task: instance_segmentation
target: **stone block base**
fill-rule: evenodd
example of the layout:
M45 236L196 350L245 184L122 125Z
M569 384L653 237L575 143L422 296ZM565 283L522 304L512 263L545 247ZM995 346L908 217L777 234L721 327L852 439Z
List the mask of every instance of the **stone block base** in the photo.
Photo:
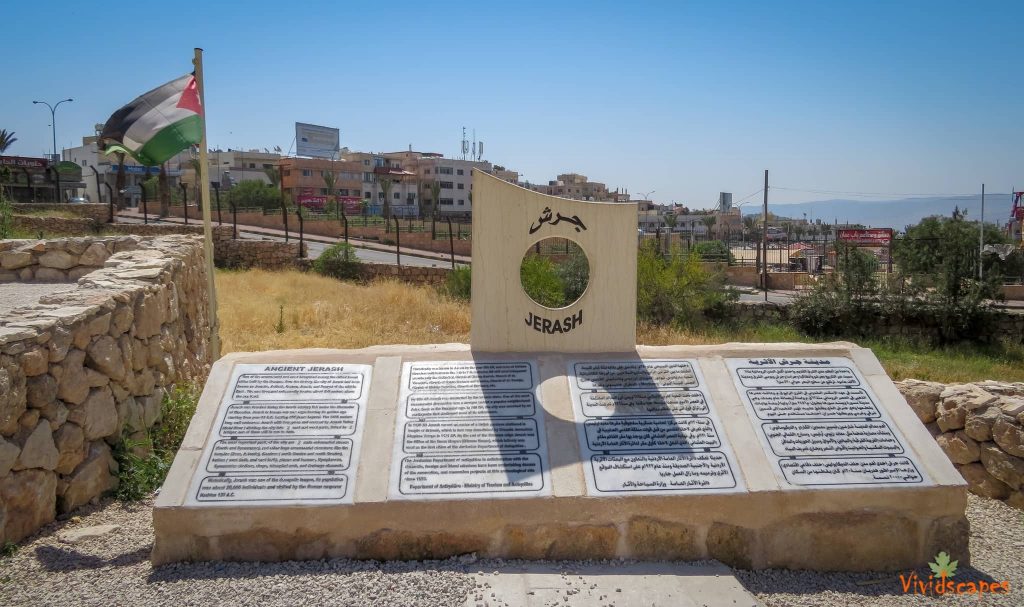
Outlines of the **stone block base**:
M570 354L478 354L461 345L382 347L353 351L313 350L230 355L215 365L189 432L155 507L153 564L205 560L277 560L347 557L365 559L439 559L472 552L482 557L556 559L718 560L743 569L786 568L832 571L897 570L923 566L943 550L964 564L969 563L965 484L868 351L849 344L731 344L711 347L638 347L635 353L590 357L586 360L691 361L700 371L694 385L706 398L720 442L716 448L697 448L698 433L686 438L700 456L719 448L735 482L671 494L608 488L617 477L599 476L596 465L614 446L582 447L597 423L633 419L619 400L615 416L580 419L577 383L585 391L590 380L567 373L582 357ZM248 406L260 396L234 389L240 375L264 365L268 371L294 370L283 365L307 365L314 371L330 364L365 365L373 370L359 406L365 406L365 427L355 446L345 503L287 502L279 503L203 502L203 487L219 473L210 442L236 446L243 442L219 425L225 406ZM412 405L423 406L415 363L528 361L536 379L542 476L532 494L411 495L403 466L431 449L427 440L401 452L418 422ZM903 451L885 458L912 460L919 476L914 482L855 483L848 476L841 486L795 486L793 468L777 464L795 460L773 458L759 435L761 424L748 413L727 362L768 355L775 357L804 357L815 361L849 359L861 375L843 382L858 381L877 404ZM473 419L482 428L499 427L498 417ZM444 421L442 430L456 432L461 421ZM609 406L590 393L587 407ZM521 406L503 399L500 406ZM528 420L519 410L516 423Z

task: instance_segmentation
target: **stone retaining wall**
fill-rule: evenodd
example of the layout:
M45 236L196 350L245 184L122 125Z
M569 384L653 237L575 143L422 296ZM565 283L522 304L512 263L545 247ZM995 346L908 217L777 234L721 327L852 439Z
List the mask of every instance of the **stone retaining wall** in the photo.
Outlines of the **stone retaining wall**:
M761 322L777 324L790 324L795 322L793 307L772 302L745 302L728 303L728 315L741 322ZM928 326L909 324L900 322L896 319L878 317L871 327L865 328L865 332L878 337L891 336L913 337L930 339L937 336L937 328ZM1003 310L995 310L996 319L994 328L995 334L1007 338L1016 343L1024 343L1024 314Z
M46 217L30 215L12 215L13 228L32 233L40 232L50 234L56 234L72 236L83 236L99 234L106 226L110 226L115 224L107 224L88 218L76 218Z
M109 218L109 205L98 203L72 204L68 203L16 203L11 205L13 214L17 215L21 214L54 211L59 211L76 215L85 218L94 220L100 222L106 222Z
M215 262L218 267L236 269L260 268L267 270L304 269L308 266L305 259L299 259L299 242L290 242L254 240L230 239L215 242ZM303 243L304 251L308 249ZM227 234L230 236L230 227Z
M408 283L426 285L440 285L445 284L451 271L449 268L433 267L399 266L383 264L364 264L364 271L368 280L392 278Z
M270 241L232 239L233 230L229 225L219 226L213 225L212 230L215 263L219 267L240 269L257 268L272 270L303 268L307 266L297 260L299 244ZM83 236L99 234L131 234L149 236L159 236L173 234L203 235L202 225L187 225L160 223L141 224L137 223L99 223L91 219L24 216L14 216L15 227L31 231L74 236ZM66 271L67 276L60 277L46 269L39 281L52 282L68 279L75 280L88 269ZM25 282L34 280L31 271L23 271L24 276L11 276L6 268L0 268L0 282L18 280Z
M135 236L57 239L48 241L2 241L0 259L8 272L30 269L35 280L44 269L69 277L80 276L77 289L42 297L39 304L18 308L0 317L0 543L21 540L60 513L69 512L117 486L117 466L110 449L125 436L137 439L159 421L164 393L178 382L204 382L211 362L205 269L200 238L182 235L147 239Z
M926 425L940 446L967 482L971 493L1004 501L1009 505L1024 511L1024 383L1008 383L989 381L970 384L947 385L910 379L896 384L921 421Z
M186 225L163 223L105 223L86 218L43 217L27 215L16 215L12 217L15 228L33 232L40 231L45 233L69 236L82 236L120 234L133 234L149 236L158 236L172 234L186 234L203 235L202 225ZM214 242L231 239L232 231L231 226L219 226L213 225L212 232Z

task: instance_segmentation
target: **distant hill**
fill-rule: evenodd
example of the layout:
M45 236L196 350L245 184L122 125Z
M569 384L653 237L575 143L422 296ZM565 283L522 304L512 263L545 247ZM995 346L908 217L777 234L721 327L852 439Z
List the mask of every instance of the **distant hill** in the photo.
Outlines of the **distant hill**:
M798 219L807 214L808 219L820 219L829 223L858 223L873 227L892 227L902 231L907 225L915 224L925 217L935 215L950 216L955 208L966 209L968 220L976 220L980 217L981 198L979 194L971 196L943 197L924 197L882 201L849 200L837 199L788 204L784 203L769 204L769 210L776 215ZM1012 203L1008 193L986 193L985 206L985 222L1003 225L1008 220ZM744 215L760 214L760 206L745 205Z

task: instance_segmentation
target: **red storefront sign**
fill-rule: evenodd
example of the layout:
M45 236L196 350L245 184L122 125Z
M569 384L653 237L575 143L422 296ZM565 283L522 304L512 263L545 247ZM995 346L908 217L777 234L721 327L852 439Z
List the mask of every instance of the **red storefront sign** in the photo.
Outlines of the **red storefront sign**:
M343 204L344 210L346 214L360 214L362 210L362 199L359 197L347 197L343 196L339 197L339 201Z
M871 246L877 246L881 247L890 245L893 237L893 230L890 228L879 228L875 229L840 229L838 232L838 240L856 245Z
M38 158L11 156L0 156L0 166L8 166L22 168L46 168L48 165L48 161L42 158Z
M304 207L312 209L322 209L327 202L328 198L327 196L301 195L297 197L297 202Z

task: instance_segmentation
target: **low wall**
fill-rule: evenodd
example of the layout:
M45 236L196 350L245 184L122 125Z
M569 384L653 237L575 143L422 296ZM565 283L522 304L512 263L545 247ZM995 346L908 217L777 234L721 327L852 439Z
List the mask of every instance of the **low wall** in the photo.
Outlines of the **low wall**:
M728 266L725 271L726 273L726 283L730 285L737 286L756 287L760 285L760 276L755 266Z
M74 236L98 235L103 228L115 224L105 224L93 219L85 218L74 218L48 217L29 215L12 215L12 225L16 229L32 233L56 234Z
M1024 285L1003 285L1001 288L1002 295L1007 300L1019 301L1024 300Z
M461 239L455 238L451 244L446 236L432 239L429 232L401 232L400 237L402 248L406 247L443 253L449 253L453 248L456 255L471 255L472 242L468 235L468 223L462 226L467 235ZM237 222L239 226L252 226L280 230L284 229L281 213L266 215L261 212L246 212L237 214ZM306 219L303 225L304 234L341 238L344 234L344 227L342 222L336 219L314 220ZM350 219L349 238L380 241L394 244L395 234L385 232L384 226L356 226L356 219ZM299 223L293 212L288 218L288 228L290 233L298 235ZM188 207L189 220L201 221L201 212L196 207ZM229 209L221 209L225 227L231 225L232 218ZM182 206L172 206L169 211L172 216L183 217L184 211ZM447 222L438 222L437 226L439 231L447 232ZM453 230L458 230L458 226L453 223ZM212 217L216 218L215 210Z
M795 324L793 307L772 302L749 302L741 301L727 304L729 316L741 322L761 322L777 324ZM872 326L863 328L865 334L879 337L896 336L930 339L937 337L937 327L908 324L895 319L877 316ZM1024 343L1024 314L1003 310L994 310L995 319L994 334L1005 338L1015 343Z
M159 236L171 234L184 234L203 235L202 225L184 225L164 223L103 223L87 218L42 217L27 215L13 215L12 221L15 228L31 232L41 232L47 234L57 234L65 236L85 236L123 234L132 234L150 236ZM214 241L230 239L233 233L230 226L212 226L212 233Z
M30 269L28 280L56 279L55 271L70 280L79 274L78 289L42 297L39 304L18 308L0 316L0 543L22 539L60 514L69 512L117 486L116 465L111 448L125 436L138 439L160 419L163 394L177 382L203 382L211 364L205 266L200 238L180 235L151 238L132 236L0 242L0 261L8 274Z
M14 215L48 212L46 211L59 211L100 222L107 222L109 218L109 205L98 203L72 204L68 203L16 203L11 205Z
M216 267L235 269L261 268L267 270L304 269L308 266L307 260L299 258L299 242L266 241L258 240L227 239L215 242L215 251L214 256ZM304 253L308 249L303 243Z
M966 481L971 493L1004 501L1011 506L1024 511L1024 383L1008 383L989 381L970 384L947 385L910 379L898 382L897 386L919 418L928 428L940 446Z
M448 276L451 272L450 268L432 267L400 266L381 264L364 264L364 271L368 279L386 279L391 278L412 284L431 285L441 285L446 283Z

